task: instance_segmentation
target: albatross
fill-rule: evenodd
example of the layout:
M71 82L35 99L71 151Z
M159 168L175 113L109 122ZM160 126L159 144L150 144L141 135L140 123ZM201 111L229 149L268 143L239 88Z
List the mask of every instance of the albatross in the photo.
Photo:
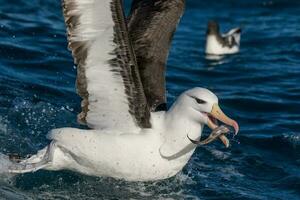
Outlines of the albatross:
M228 33L222 34L220 33L220 29L219 24L215 21L209 21L208 23L206 37L206 42L205 53L209 55L221 55L238 53L239 51L240 46L241 28L234 28L227 32Z
M77 65L77 92L82 98L82 111L78 116L78 121L90 128L85 130L69 127L51 130L48 135L50 144L27 159L18 159L10 158L13 162L9 168L9 173L20 173L33 172L40 169L49 170L70 170L93 176L110 177L132 181L148 181L164 179L174 176L186 165L199 143L204 126L208 125L211 129L216 130L213 135L222 138L226 137L218 127L217 120L229 126L233 127L236 134L239 129L237 122L226 116L219 108L217 95L206 89L197 87L182 93L168 110L165 109L166 100L165 83L165 66L172 37L184 10L185 0L133 0L129 18L125 17L122 0L63 0L63 12L67 29L68 44Z

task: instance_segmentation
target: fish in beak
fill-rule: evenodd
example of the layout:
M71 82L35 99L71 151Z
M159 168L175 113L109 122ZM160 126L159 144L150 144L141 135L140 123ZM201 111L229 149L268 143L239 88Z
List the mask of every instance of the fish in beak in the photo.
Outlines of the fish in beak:
M210 129L214 130L218 128L218 121L222 122L224 124L233 128L235 132L235 136L239 131L239 126L237 122L225 115L223 111L220 108L218 104L214 104L212 108L212 110L208 115L208 120L207 124ZM229 141L225 134L221 134L219 137L220 139L226 147L229 147ZM228 131L229 133L229 128Z
M229 146L229 142L228 137L224 136L230 132L230 127L234 128L235 135L237 134L239 130L239 126L237 122L225 115L221 109L220 108L218 104L214 104L210 113L207 113L208 119L207 125L212 131L208 137L206 139L197 141L192 139L187 135L188 138L193 144L198 145L205 145L210 143L218 138L222 141L226 148L230 147ZM220 126L218 126L218 121L222 122L224 124Z
M218 127L214 129L213 129L209 136L205 139L200 141L198 141L191 139L187 134L188 139L194 144L199 146L205 145L210 143L218 138L220 138L222 140L226 147L229 147L229 141L225 135L226 134L230 131L228 127L224 125L222 125Z

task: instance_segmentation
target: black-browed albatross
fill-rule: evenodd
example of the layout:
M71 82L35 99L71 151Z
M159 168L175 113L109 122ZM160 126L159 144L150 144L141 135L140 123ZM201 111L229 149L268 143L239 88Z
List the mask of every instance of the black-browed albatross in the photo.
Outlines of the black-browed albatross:
M205 53L209 55L221 55L238 53L240 48L240 46L241 28L234 28L224 34L220 33L220 29L219 24L215 21L209 21L208 23L206 36L206 40Z
M132 181L144 181L164 179L175 175L184 167L192 155L197 145L192 143L200 140L203 127L207 125L213 129L217 128L215 121L219 120L232 127L238 132L238 124L223 113L218 105L218 97L208 90L203 88L194 88L181 94L168 111L154 111L166 102L165 93L165 65L172 37L184 9L185 0L134 0L128 23L129 31L124 14L122 0L63 0L63 11L67 28L69 47L78 67L77 80L77 87L78 93L82 98L82 111L78 117L79 121L87 125L90 129L63 128L51 130L48 136L52 141L48 146L29 158L13 163L9 169L11 173L22 173L35 171L40 169L51 170L67 169L89 175L119 178Z

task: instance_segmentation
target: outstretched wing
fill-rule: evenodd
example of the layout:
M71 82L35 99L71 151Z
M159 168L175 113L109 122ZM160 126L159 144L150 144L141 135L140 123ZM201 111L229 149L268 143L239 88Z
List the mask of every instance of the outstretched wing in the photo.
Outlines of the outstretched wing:
M79 95L83 98L82 103L82 111L78 116L79 121L86 124L90 127L96 129L110 128L119 129L126 128L126 130L137 127L137 126L146 128L151 126L149 120L150 114L141 82L135 57L128 37L128 33L123 8L122 0L63 0L63 12L65 19L69 44L68 45L73 55L75 64L77 64L77 90Z
M241 30L242 32L241 28L235 28L231 30L225 34L222 35L223 39L224 37L225 42L230 48L234 46L239 46L240 44L240 40Z
M171 42L178 23L184 11L185 4L185 0L133 0L128 22L129 33L135 52L141 78L148 104L152 111L156 109L160 105L166 105L165 73L166 63Z

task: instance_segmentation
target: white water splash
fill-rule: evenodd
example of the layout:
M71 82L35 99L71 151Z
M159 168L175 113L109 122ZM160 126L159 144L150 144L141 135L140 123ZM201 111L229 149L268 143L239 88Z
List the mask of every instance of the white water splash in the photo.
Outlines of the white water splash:
M13 175L9 173L9 167L13 164L9 159L9 157L1 153L0 154L0 179L4 179L12 177Z

